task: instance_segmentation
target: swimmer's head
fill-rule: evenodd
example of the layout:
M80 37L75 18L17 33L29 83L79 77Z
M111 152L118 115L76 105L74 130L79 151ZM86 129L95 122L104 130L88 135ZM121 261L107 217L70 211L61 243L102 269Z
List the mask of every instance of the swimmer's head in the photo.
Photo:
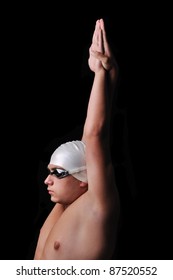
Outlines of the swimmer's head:
M70 141L60 145L53 153L50 160L50 164L56 165L61 167L68 171L68 173L80 181L87 183L86 160L85 162L85 145L82 141L76 140L74 141Z

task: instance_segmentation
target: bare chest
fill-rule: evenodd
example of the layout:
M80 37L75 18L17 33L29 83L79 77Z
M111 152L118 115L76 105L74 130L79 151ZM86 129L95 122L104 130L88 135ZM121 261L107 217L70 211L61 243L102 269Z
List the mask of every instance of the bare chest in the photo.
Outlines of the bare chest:
M108 253L109 247L105 244L108 244L107 240L107 232L104 227L105 227L104 223L98 219L94 216L88 216L73 210L65 212L55 224L49 234L45 244L42 259L79 259L96 259L103 258L106 253Z

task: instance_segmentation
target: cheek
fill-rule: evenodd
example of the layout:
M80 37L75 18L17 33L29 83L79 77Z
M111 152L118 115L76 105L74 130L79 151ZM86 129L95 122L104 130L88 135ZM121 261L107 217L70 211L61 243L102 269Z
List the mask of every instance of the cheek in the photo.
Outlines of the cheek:
M55 187L54 185L53 192L53 196L59 198L66 196L67 196L68 192L67 188L63 185L64 186L60 185L56 185Z

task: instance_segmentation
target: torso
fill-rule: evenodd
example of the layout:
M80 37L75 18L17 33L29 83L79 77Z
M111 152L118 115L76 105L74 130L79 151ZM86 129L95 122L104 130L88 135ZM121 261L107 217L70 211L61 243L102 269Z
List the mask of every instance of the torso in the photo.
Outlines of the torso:
M66 260L71 259L76 260L81 259L111 259L115 247L117 228L117 222L116 207L110 208L105 211L97 209L91 209L91 205L88 205L88 194L86 193L79 198L63 212L59 218L55 223L48 235L48 236L42 249L42 254L40 258L45 260L48 259L57 259Z

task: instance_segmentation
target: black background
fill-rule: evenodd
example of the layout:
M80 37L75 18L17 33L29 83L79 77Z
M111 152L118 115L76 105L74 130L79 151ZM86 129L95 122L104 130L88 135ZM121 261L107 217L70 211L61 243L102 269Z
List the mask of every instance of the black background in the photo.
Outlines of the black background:
M121 195L123 215L123 222L119 237L118 250L115 258L122 259L172 259L171 222L170 183L167 178L169 171L169 160L165 159L165 155L169 157L168 141L170 112L166 86L169 79L166 73L167 68L163 66L167 53L167 26L163 25L162 18L165 12L160 7L123 5L113 4L104 9L92 13L79 5L77 12L75 7L62 10L56 7L37 6L8 7L5 12L3 50L3 91L1 103L1 141L2 145L1 204L2 208L1 213L1 259L32 259L34 251L39 228L52 206L43 183L46 165L50 155L56 145L66 140L80 137L82 125L85 117L88 99L92 82L92 76L87 66L88 52L96 19L104 17L109 38L118 62L120 70L120 74L114 111L112 156L114 161L118 187Z

